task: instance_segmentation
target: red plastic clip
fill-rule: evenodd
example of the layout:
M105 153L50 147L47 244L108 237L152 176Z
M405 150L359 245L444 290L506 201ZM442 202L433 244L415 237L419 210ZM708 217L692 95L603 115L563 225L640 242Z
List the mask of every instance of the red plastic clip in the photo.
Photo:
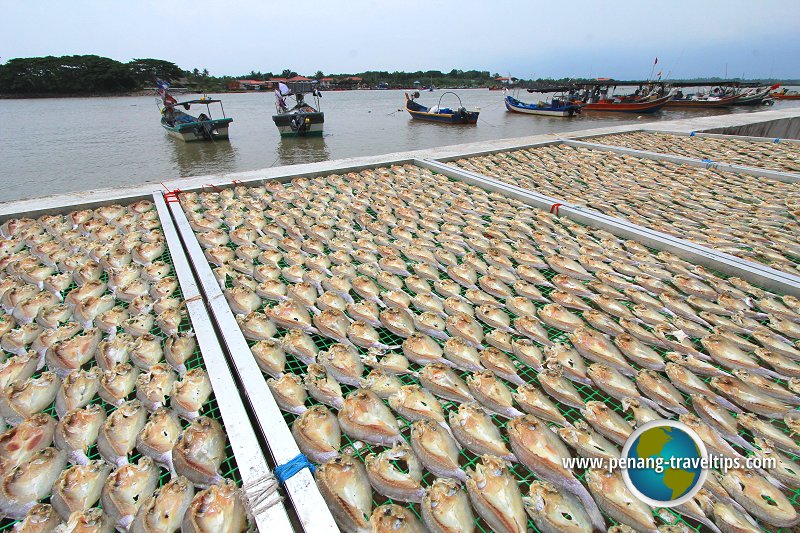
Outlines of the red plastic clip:
M211 188L216 192L220 192L221 190L222 189L213 184L205 184L202 186L204 190L206 187L210 187Z
M243 183L239 180L235 179L233 181L232 179L232 183L235 187Z
M179 188L173 189L175 190L171 190L161 181L162 188L163 186L165 190L164 196L165 202L168 203L180 202L179 195L183 192Z
M563 205L560 203L555 203L551 205L550 209L550 213L559 216L559 207Z
M180 202L179 196L182 192L181 190L177 188L171 191L168 190L164 195L165 203L171 203Z

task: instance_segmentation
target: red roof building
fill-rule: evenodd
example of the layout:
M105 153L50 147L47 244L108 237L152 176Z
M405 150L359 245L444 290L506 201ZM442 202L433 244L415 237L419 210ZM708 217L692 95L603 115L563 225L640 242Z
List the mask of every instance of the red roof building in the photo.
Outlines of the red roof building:
M235 81L228 84L229 89L236 90L260 90L264 88L268 88L271 86L271 82L260 80L244 79L240 79Z

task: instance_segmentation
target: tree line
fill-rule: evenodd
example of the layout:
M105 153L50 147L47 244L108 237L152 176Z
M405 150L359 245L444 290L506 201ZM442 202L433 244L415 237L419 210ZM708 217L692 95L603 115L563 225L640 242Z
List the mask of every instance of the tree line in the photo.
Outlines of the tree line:
M184 70L171 62L158 59L137 59L124 63L110 58L94 55L72 55L59 57L53 56L11 59L0 66L0 94L107 94L132 92L153 86L156 77L169 81L175 86L186 86L196 90L223 91L230 81L243 78L265 80L279 77L290 78L299 74L290 68L276 73L255 71L237 77L229 76L212 76L207 69ZM416 81L426 85L433 83L440 86L482 86L491 85L499 74L474 70L463 71L454 69L448 73L434 70L411 72L368 71L359 73L328 75L319 70L309 77L318 80L328 76L337 79L360 77L364 84L373 86L383 83L393 86L411 87Z
M285 69L280 73L253 71L238 77L228 76L213 76L205 69L184 70L171 62L153 58L134 59L126 63L95 55L72 55L59 57L54 56L10 59L0 66L0 94L30 95L89 94L122 94L153 86L156 77L169 81L175 86L182 86L197 91L217 92L225 90L229 82L236 79L248 79L267 80L278 77L289 78L299 75L295 70ZM448 72L434 70L410 72L369 71L349 74L325 74L319 70L308 77L319 80L328 77L341 80L353 77L361 78L361 84L372 87L384 84L390 87L413 87L417 81L423 86L434 85L441 87L483 87L500 84L497 80L500 74L487 71L454 69ZM587 81L582 79L541 79L535 80L514 80L519 85L548 83L553 84Z
M95 55L74 55L58 57L54 56L12 59L0 66L0 93L13 94L76 94L121 93L133 91L146 86L153 86L154 75L164 79L177 79L184 76L184 71L171 62L155 59L137 59L124 63L108 58Z

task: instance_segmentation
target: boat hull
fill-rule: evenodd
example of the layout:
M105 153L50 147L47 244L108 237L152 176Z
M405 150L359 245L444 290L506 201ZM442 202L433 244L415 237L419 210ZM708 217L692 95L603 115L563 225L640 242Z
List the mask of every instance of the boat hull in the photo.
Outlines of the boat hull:
M220 119L210 121L179 124L174 126L170 126L162 121L161 125L170 137L186 142L226 140L229 139L229 125L232 119Z
M732 104L735 106L751 106L768 105L773 103L769 97L769 90L767 89L758 93L749 95L743 95L737 100Z
M406 109L413 119L443 124L476 124L479 116L479 112L467 111L463 113L431 113L424 111L415 110L408 107L407 101Z
M552 106L548 108L542 107L526 107L515 105L507 96L504 101L507 111L525 114L546 116L565 117L572 117L580 110L580 106L573 105L556 107Z
M715 100L701 100L675 99L671 100L667 103L667 107L674 108L699 109L720 108L729 107L735 105L735 102L741 98L741 95L737 95Z
M621 102L617 103L611 102L599 102L586 104L581 107L582 111L616 112L629 113L654 113L659 111L670 102L672 96L666 96L659 99L647 102Z
M800 94L790 94L772 93L770 97L781 100L800 100Z
M462 107L455 112L448 108L439 110L447 112L438 112L434 113L430 112L430 108L423 106L415 101L406 92L406 101L405 108L414 119L443 124L476 124L479 116L479 111L467 111ZM459 105L461 105L460 97L459 99Z
M272 118L282 137L294 137L321 136L323 132L324 120L324 112L302 113L290 113L274 115Z
M472 112L468 112L464 115L456 114L446 114L428 113L408 110L413 119L444 124L476 124L478 119L478 113Z

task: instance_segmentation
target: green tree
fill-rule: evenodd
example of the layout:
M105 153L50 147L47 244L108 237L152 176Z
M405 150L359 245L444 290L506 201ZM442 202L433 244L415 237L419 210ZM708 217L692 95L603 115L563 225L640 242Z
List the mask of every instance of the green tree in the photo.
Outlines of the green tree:
M313 78L319 80L326 76L324 74L321 70L319 70L314 74Z
M44 57L12 59L0 67L0 92L18 94L42 93L47 94L69 94L106 93L130 91L141 86L143 82L139 79L129 66L114 60L94 55L76 55L59 57L50 56Z
M171 62L157 59L145 58L147 59L134 59L126 64L135 79L142 85L152 84L155 77L169 81L176 80L184 76L184 72L178 66Z

